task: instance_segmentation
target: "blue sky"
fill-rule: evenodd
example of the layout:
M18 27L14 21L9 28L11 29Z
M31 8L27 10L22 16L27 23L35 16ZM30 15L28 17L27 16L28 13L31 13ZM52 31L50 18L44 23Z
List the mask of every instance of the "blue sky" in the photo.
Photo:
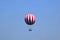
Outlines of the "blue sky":
M0 0L0 40L60 40L60 0ZM31 13L35 15L36 16L36 20L35 24L31 26L32 30L34 31L30 32L27 30L31 27L30 26L25 23L24 18L26 14L29 14L27 13Z

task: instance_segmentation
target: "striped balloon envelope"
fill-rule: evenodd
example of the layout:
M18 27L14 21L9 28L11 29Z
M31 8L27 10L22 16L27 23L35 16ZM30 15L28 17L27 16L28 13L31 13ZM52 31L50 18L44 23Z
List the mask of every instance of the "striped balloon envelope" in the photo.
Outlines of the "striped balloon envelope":
M31 25L33 25L35 23L36 19L36 17L32 14L28 14L25 16L25 20L26 24Z

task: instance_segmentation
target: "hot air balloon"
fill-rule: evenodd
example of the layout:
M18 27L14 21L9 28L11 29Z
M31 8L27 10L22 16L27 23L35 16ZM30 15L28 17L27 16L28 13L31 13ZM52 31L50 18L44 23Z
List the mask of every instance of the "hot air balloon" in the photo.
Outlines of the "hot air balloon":
M32 14L27 14L25 17L25 23L28 25L33 25L35 23L36 19L36 17ZM31 27L29 30L30 31L32 31Z

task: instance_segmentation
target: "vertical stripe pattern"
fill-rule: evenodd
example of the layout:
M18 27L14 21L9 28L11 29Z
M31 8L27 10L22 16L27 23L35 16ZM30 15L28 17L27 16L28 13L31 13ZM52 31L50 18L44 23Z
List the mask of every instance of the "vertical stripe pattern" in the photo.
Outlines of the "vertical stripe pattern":
M35 16L31 14L29 14L25 16L25 22L28 24L34 24L36 19L35 20Z

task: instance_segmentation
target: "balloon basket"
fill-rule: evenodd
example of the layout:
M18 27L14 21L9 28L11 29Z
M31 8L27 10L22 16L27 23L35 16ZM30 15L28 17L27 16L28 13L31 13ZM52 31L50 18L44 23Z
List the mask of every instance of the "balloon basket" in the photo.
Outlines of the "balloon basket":
M32 29L29 29L29 31L32 31Z

